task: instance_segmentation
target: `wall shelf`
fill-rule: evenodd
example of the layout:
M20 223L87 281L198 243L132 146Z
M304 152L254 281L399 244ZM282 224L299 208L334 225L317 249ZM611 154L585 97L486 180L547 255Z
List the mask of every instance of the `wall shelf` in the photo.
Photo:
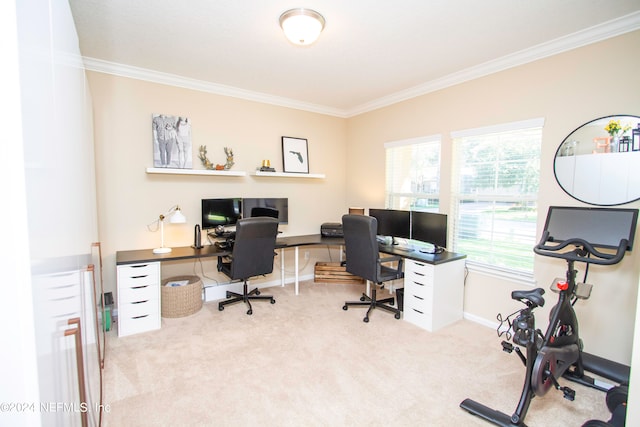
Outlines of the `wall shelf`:
M256 171L250 174L260 177L266 177L289 178L307 178L324 179L326 174L314 174L296 173L274 172L266 172Z
M147 168L145 173L152 174L162 174L185 175L197 175L220 176L247 176L245 171L218 170L196 169L184 169L162 168Z

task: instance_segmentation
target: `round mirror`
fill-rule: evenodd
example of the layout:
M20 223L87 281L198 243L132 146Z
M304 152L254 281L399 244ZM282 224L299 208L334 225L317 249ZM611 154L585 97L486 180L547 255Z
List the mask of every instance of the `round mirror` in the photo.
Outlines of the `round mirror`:
M566 193L577 200L593 205L610 206L624 204L640 199L640 117L632 115L612 115L592 120L577 128L565 138L557 150L554 162L554 171L557 182Z

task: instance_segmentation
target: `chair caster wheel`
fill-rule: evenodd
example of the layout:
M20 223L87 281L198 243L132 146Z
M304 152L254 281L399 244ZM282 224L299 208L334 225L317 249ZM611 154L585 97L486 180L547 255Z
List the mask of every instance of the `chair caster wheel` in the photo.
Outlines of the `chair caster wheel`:
M360 299L360 301L364 302L365 301L365 297L363 296L361 296Z
M259 295L258 296L260 295L260 291L257 289L256 288L255 295Z
M246 314L248 315L252 315L252 310L250 310L252 309L248 310Z
M347 309L348 311L348 306L346 305L345 305L341 308L346 311Z
M224 310L224 306L219 305L221 306L218 307L219 311L223 311Z
M270 301L271 304L275 304L276 300L275 302L275 299L272 298Z
M363 322L368 323L369 322L369 318L367 317L366 316L363 320Z
M394 317L396 318L394 319L400 319L401 316L400 313L396 313Z

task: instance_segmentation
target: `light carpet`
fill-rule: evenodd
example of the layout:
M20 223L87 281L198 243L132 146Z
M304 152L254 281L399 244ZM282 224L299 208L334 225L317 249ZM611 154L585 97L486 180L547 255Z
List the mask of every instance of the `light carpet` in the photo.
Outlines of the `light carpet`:
M292 286L263 289L262 294L272 294L278 302L253 301L253 315L247 315L244 304L229 305L220 313L215 302L206 303L201 311L188 317L162 320L162 329L119 339L114 329L108 333L104 377L104 401L108 410L103 417L103 426L451 426L486 426L491 425L459 408L460 402L468 397L511 415L517 404L523 383L524 367L516 355L503 352L496 331L463 319L432 334L381 310L374 310L368 324L362 321L366 309L357 307L341 310L345 300L357 300L365 285L327 284L303 282L297 297ZM525 421L530 426L580 426L588 419L609 419L604 393L576 384L568 385L576 390L576 401L567 401L555 390L533 400Z

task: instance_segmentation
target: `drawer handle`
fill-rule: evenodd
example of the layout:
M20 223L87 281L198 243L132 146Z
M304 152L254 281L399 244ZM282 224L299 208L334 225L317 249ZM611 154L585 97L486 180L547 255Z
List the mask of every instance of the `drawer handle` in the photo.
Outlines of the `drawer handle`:
M132 289L142 289L147 287L150 285L140 285L142 286L136 286L130 288Z
M61 301L70 300L77 298L77 296L67 296L69 297L53 298L52 297L51 301L55 301L57 302Z
M411 309L414 311L420 314L424 314L424 313L418 310L414 309Z
M144 318L150 316L147 314L145 315L135 316L131 318L133 319L137 319Z
M149 266L146 264L142 264L140 265L132 265L129 267L134 268L143 268Z
M132 304L139 304L148 302L150 300L142 300L144 301L140 301L132 302Z
M140 275L138 276L131 276L132 279L136 279L145 278L149 276L147 275Z
M414 281L413 283L419 286L424 286L426 285L418 282L416 282Z
M413 296L413 297L420 300L424 300L424 298L414 295Z
M414 261L415 265L421 266L425 266L425 264L423 263L419 263L421 262Z
M415 274L421 276L425 276L425 274L417 272L414 272Z

